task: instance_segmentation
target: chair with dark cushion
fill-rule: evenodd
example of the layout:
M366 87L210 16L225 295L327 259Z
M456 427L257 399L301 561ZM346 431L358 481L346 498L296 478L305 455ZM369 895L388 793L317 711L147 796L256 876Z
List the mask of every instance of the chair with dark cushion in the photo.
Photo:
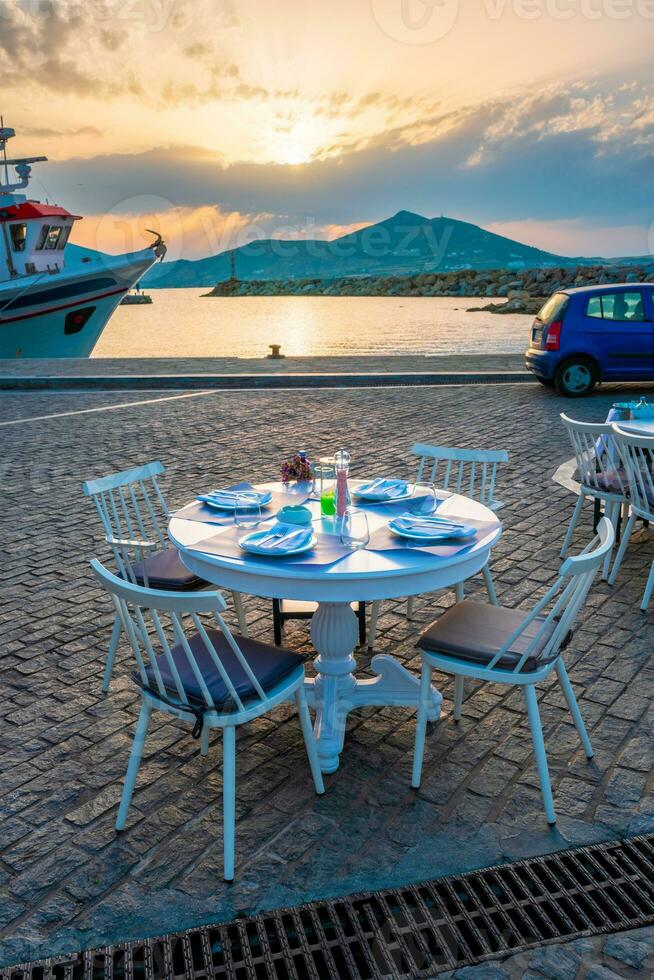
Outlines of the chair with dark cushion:
M183 564L179 556L177 549L171 546L165 549L156 551L144 556L143 562L137 561L132 564L131 568L135 582L141 586L170 591L191 591L208 587L208 583L194 573L190 572Z
M415 481L428 481L440 489L469 496L496 512L505 505L495 496L498 468L510 459L506 450L480 450L415 443L409 452L415 458L417 466ZM489 562L481 570L490 601L494 604L498 602ZM372 648L375 642L377 622L381 603L377 601L372 604L370 620L368 645ZM407 600L407 619L412 620L416 596L410 596ZM462 601L464 594L464 582L455 585L457 601Z
M203 698L202 681L206 687L216 708L234 710L235 704L224 676L226 671L238 696L244 703L257 696L253 678L245 669L241 658L221 631L208 628L205 636L196 632L186 638L193 657L187 656L186 645L181 643L171 647L170 659L163 653L158 655L156 665L149 664L146 668L147 682L143 688L157 696L158 673L167 691L175 693L177 675L191 703L202 704ZM237 635L234 640L264 691L269 691L287 675L303 665L303 657L299 654L245 637ZM211 653L211 647L218 656L223 673ZM136 683L143 687L143 683L138 674L132 674ZM199 676L194 671L195 664L199 669Z
M499 669L513 670L529 647L529 657L522 665L521 670L531 671L559 655L555 650L538 660L556 627L556 621L548 622L544 616L538 616L524 627L520 633L514 635L524 622L525 614L518 610L471 600L464 600L451 607L434 623L424 631L417 644L423 651L440 653L486 667L502 650L502 656L495 664Z
M625 470L621 463L611 423L591 423L576 421L561 413L560 417L568 433L575 455L577 479L579 483L579 495L561 548L560 557L565 557L585 501L590 499L603 506L605 515L610 521L618 535L623 510L627 508L629 501L628 481ZM610 551L606 556L601 576L608 580L611 557Z
M622 429L619 422L612 425L614 441L622 464L626 472L629 491L630 513L620 545L609 578L609 584L614 584L628 546L636 520L641 519L647 527L654 522L654 437L644 434L631 433ZM654 563L653 561L646 583L641 606L642 611L646 611L654 591Z
M556 821L535 685L555 670L586 754L590 760L593 751L563 660L562 651L569 641L575 619L584 603L597 571L613 546L614 530L608 518L602 518L598 526L598 537L579 555L566 559L562 565L557 580L529 613L481 602L462 601L450 608L422 634L417 644L422 653L421 687L419 701L412 779L412 787L420 787L428 710L431 703L431 673L435 669L454 675L454 721L460 720L465 677L507 685L521 686L524 691L540 783L547 819L551 825Z
M156 461L84 483L82 492L92 499L104 528L106 542L113 552L118 575L125 580L149 588L185 592L208 588L210 584L187 570L180 559L177 550L171 546L166 534L169 512L157 479L164 471L163 463ZM102 689L105 693L109 688L117 648L121 633L120 617L115 617L103 679ZM242 599L239 593L231 592L241 632L246 635L247 627Z
M141 692L141 707L115 827L123 831L134 789L151 714L154 708L191 724L193 736L200 739L201 753L207 755L211 728L223 729L223 806L224 878L230 882L234 876L235 801L236 782L236 728L263 715L284 702L295 700L316 793L323 794L324 786L306 698L303 658L295 653L231 633L224 620L225 601L218 592L176 593L141 587L109 572L97 559L90 563L97 580L109 591L135 656L137 670L133 676Z

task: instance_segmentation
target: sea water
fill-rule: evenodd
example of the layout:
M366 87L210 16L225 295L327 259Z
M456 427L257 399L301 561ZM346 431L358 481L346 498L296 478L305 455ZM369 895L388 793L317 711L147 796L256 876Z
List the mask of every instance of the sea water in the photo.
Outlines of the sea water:
M468 308L489 303L488 299L449 297L336 297L294 296L272 297L204 297L205 289L152 289L153 305L119 306L94 349L93 357L262 357L269 353L268 344L281 344L283 353L293 356L323 356L476 353L498 354L523 352L527 344L532 317L520 314L494 314L486 312L466 312Z

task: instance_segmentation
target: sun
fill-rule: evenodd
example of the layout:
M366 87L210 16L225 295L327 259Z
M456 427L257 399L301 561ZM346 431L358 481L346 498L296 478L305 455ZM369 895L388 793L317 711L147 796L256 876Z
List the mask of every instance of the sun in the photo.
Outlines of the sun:
M289 165L296 166L304 164L309 162L311 158L311 153L307 148L300 145L293 144L288 146L281 154L280 162Z
M275 127L270 134L268 142L268 150L270 157L281 165L298 166L309 163L320 154L324 139L324 133L316 124L315 120L309 118L290 121L285 125Z

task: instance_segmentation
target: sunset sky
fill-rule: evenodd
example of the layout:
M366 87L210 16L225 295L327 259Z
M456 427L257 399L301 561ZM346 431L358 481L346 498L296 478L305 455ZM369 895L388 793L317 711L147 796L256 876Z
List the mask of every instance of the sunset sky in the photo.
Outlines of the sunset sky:
M170 244L169 258L194 258L240 244L254 235L334 235L405 209L460 218L562 254L641 254L654 251L654 0L245 0L86 0L82 3L0 0L0 73L4 119L19 133L9 148L13 154L46 153L52 162L34 166L33 196L55 200L84 216L73 240L113 252L142 246L145 226L162 228Z

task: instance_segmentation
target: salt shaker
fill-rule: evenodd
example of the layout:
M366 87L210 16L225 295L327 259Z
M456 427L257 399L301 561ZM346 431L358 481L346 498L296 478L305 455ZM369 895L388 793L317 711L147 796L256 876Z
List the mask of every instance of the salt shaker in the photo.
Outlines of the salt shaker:
M350 454L341 448L334 456L334 463L336 476L335 487L335 509L337 517L342 517L350 504L351 500L348 483L350 460Z

